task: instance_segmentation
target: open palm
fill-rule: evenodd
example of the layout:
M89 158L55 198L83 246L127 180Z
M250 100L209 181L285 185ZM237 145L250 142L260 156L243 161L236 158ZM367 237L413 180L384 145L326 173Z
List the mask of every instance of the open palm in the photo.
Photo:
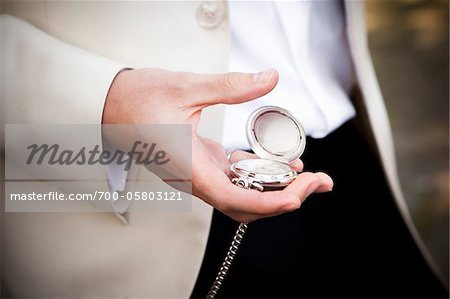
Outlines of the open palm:
M297 209L309 194L316 192L326 192L332 189L333 183L330 177L323 173L302 172L285 190L261 192L239 188L232 183L229 176L229 164L244 159L257 158L254 154L235 150L229 162L222 146L214 141L202 137L197 134L197 128L202 110L209 106L221 103L228 104L236 104L252 100L262 96L271 91L278 83L278 74L274 69L256 74L230 73L215 75L202 75L183 72L174 72L152 69L125 70L117 76L112 85L106 101L103 119L103 124L190 124L192 128L192 180L193 194L237 221L246 222L287 212ZM302 171L302 164L299 160L290 165L297 171ZM184 164L180 159L179 164Z

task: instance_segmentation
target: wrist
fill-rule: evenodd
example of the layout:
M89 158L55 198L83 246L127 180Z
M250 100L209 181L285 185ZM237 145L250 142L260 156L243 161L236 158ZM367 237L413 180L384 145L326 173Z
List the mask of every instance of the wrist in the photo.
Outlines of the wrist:
M106 97L104 107L103 106L102 124L113 124L120 123L119 118L120 114L119 111L120 111L121 101L126 93L127 80L128 74L132 69L130 68L126 68L119 71L114 78L111 84Z

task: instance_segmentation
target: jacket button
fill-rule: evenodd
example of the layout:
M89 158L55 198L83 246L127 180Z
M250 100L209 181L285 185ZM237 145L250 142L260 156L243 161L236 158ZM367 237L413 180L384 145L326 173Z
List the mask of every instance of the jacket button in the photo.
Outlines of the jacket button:
M208 29L212 29L218 26L222 21L224 17L224 11L222 6L220 2L207 1L202 3L198 8L196 14L198 24L203 28Z

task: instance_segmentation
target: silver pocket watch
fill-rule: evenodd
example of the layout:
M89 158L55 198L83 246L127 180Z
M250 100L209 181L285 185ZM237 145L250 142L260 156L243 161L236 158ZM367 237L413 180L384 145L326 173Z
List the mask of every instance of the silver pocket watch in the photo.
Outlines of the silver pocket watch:
M297 172L290 167L289 164L299 158L305 149L306 139L305 131L302 126L291 113L282 108L274 106L264 106L254 111L248 118L246 132L248 141L253 151L261 159L250 159L238 161L230 166L230 171L233 177L231 181L240 187L262 191L281 189L290 184L297 177Z
M299 158L305 149L306 139L305 131L300 123L286 110L282 108L274 106L264 106L254 111L250 116L247 123L247 137L252 149L259 159L252 159L242 160L232 164L230 168L233 183L242 188L264 191L282 189L291 183L297 176L297 172L290 167L289 164ZM208 299L214 299L218 293L230 268L238 249L247 229L248 223L240 223L228 249L223 262L218 272L206 297Z

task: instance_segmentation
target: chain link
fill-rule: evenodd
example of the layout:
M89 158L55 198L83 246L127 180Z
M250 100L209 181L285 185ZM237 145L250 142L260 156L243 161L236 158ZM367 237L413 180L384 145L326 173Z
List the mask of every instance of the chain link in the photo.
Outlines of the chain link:
M221 267L205 299L214 299L220 289L220 288L236 254L247 229L247 223L240 223L240 224L235 234Z
M214 299L216 296L222 285L226 275L230 268L233 260L238 250L247 229L248 223L240 223L240 224L234 236L226 255L224 260L212 285L205 299ZM263 192L263 187L257 183L244 178L233 178L232 181L235 185L245 189L255 189Z

